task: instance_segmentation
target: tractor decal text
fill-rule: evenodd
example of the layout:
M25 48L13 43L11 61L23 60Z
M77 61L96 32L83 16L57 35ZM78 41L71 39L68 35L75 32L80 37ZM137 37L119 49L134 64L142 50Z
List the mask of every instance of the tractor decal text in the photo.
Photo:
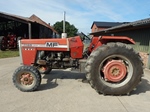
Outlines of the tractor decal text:
M46 47L54 47L59 46L59 44L55 42L46 42Z

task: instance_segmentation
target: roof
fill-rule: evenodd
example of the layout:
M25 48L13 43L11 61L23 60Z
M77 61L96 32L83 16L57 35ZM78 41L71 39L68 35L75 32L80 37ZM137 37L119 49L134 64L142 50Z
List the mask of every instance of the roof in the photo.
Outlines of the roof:
M30 17L28 18L34 22L38 23L49 28L54 32L57 33L57 31L56 31L48 24L42 20L34 14Z
M50 29L54 32L57 33L50 25L45 22L35 15L34 14L30 17L25 17L12 14L4 13L5 12L0 12L0 17L2 17L16 21L17 21L25 23L29 23L27 22L34 23L35 22L44 26Z
M108 28L116 26L127 23L129 22L104 22L100 21L102 22L94 21L91 27L91 30L94 24L98 27Z
M12 14L4 13L5 12L0 12L0 17L2 17L14 20L17 19L28 22L34 22L31 20L27 17L20 16Z
M110 32L112 31L121 29L126 30L129 28L131 29L132 28L143 26L145 26L150 25L150 18L145 18L147 19L143 19L136 21L132 22L123 24L109 28L96 32L91 33L92 35L95 34L100 34Z

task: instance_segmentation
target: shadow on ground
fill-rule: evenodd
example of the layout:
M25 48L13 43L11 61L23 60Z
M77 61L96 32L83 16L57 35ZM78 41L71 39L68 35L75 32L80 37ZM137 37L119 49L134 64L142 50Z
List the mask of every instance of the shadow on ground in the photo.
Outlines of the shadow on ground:
M54 70L52 71L48 74L43 75L43 79L47 79L47 82L45 84L41 84L39 88L40 91L54 88L58 86L57 80L60 79L71 79L78 80L78 79L82 81L80 82L87 83L87 81L85 77L85 75L86 74L82 73L67 71L58 70ZM145 92L150 91L150 84L148 80L144 78L142 78L142 80L140 84L132 91L131 91L130 95L134 95L138 94L136 95L143 93L147 93Z
M132 95L138 94L137 95L142 93L146 93L146 92L150 91L150 84L148 80L146 79L142 79L141 83L136 87L136 89L131 92L131 96Z
M85 76L85 74L83 73L74 72L68 71L54 70L52 71L48 74L43 74L43 79L47 79L47 82L45 84L41 84L38 90L40 90L40 91L54 88L58 86L57 80L60 79L71 79L78 80L79 79L83 82L87 82Z

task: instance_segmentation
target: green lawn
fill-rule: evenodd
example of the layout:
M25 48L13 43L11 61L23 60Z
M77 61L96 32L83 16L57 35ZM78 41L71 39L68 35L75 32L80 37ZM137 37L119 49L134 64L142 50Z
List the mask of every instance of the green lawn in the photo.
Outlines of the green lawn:
M4 51L0 51L0 58L4 58L15 57L19 56L19 51L17 50L8 50Z

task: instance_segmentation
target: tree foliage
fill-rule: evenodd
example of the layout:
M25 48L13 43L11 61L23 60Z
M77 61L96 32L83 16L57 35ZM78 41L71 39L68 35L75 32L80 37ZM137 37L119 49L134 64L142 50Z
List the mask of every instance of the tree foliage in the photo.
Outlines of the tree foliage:
M67 37L71 37L76 36L76 35L78 31L78 30L75 26L70 24L70 23L66 21L65 24L65 32L67 33ZM63 21L59 22L56 22L53 26L54 29L61 35L63 32Z

